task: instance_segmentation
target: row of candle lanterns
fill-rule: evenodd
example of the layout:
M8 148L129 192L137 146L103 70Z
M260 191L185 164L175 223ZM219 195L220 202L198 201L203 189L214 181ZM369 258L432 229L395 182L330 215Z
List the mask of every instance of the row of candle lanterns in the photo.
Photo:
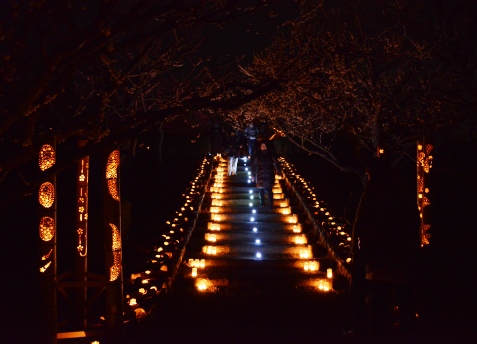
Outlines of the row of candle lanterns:
M280 162L282 166L282 171L288 176L297 176L297 179L301 181L304 189L310 194L303 195L303 196L312 200L315 206L320 204L318 203L317 198L312 189L303 178L300 179L298 175L292 170L291 165L286 162L284 158L280 158ZM309 249L300 249L299 254L300 259L306 260L303 264L303 271L310 273L316 273L320 271L320 265L318 261L308 259L313 259L311 250ZM319 279L314 285L318 290L327 292L332 290L333 269L327 267L326 274L326 279ZM287 221L295 224L293 231L296 233L301 233L301 229L298 223L297 215L290 212L290 216ZM294 236L293 240L296 245L306 245L308 242L307 238L305 234ZM330 221L333 219L328 212L327 216ZM321 208L321 212L326 209Z
M174 246L180 244L186 234L184 229L189 222L188 214L193 213L197 206L196 203L202 194L207 181L207 175L211 167L211 160L205 157L196 172L195 177L191 182L190 186L183 195L185 201L180 210L176 211L173 219L166 221L166 225L161 236L163 240L154 250L153 256L148 261L150 269L140 272L131 274L131 281L141 280L139 284L134 284L136 290L126 295L126 303L135 313L138 320L146 316L145 306L142 301L151 296L157 295L166 288L166 279L162 276L169 270L168 265L171 261L173 257ZM204 261L198 261L198 267L203 266Z
M210 206L211 217L213 222L209 222L207 226L208 230L213 231L220 231L221 227L220 221L222 220L220 213L222 205L223 183L226 172L222 159L218 157L219 164L215 170L214 183L209 189L211 193L211 208ZM196 279L195 285L198 291L203 292L214 290L213 282L205 278L203 273L199 279L198 270L205 268L205 259L197 259L189 258L188 264L191 269L191 277ZM220 250L219 247L212 245L206 245L202 247L202 253L209 255L217 255ZM204 237L207 242L215 243L219 240L217 234L213 233L206 233Z
M351 237L345 221L338 221L326 208L323 201L319 201L314 191L314 188L302 177L298 174L292 164L288 163L282 156L279 160L282 168L289 181L293 183L297 188L302 196L303 200L308 204L305 204L311 211L314 217L321 226L322 230L326 231L327 236L335 238L338 243L334 246L330 241L328 244L337 256L347 263L351 263Z

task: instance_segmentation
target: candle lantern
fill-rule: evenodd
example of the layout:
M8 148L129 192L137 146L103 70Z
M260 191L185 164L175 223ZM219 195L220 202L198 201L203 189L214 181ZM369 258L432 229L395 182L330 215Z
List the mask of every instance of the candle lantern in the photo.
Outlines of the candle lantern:
M39 269L39 281L41 293L40 297L42 302L40 310L41 314L39 318L41 322L40 327L45 338L52 337L56 337L57 327L57 287L56 283L57 275L56 255L57 235L56 220L57 220L56 179L56 174L50 172L56 163L56 143L54 138L50 138L48 143L43 144L38 153L38 162L39 172L44 180L38 190L38 213L39 217L38 221L39 251L38 263Z
M211 220L215 222L221 222L222 218L220 214L213 213L212 215L211 213Z
M206 233L205 236L205 238L207 241L216 242L217 238L216 239L216 234L214 234Z
M293 232L296 233L301 233L301 225L299 224L294 224L293 228Z
M220 231L220 224L211 222L209 222L208 225L208 229L212 231Z
M434 147L431 138L427 137L417 143L417 202L420 213L421 221L421 246L429 244L430 235L429 230L431 226L429 222L429 205L431 204L430 200L428 182L428 175L432 167L433 158L432 153Z
M109 329L115 331L122 331L123 323L123 313L122 308L123 290L122 286L123 282L121 226L121 208L120 185L120 151L114 146L110 146L105 148L103 159L104 163L103 172L103 210L105 262L106 269L109 273L106 289L106 312L105 316Z
M329 281L324 279L322 279L318 281L318 288L319 290L327 292L328 291L331 289L331 285Z

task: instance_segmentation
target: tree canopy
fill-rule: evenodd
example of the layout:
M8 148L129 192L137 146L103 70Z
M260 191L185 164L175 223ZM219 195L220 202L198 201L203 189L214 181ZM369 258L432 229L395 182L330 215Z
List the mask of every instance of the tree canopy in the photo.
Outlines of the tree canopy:
M2 60L0 88L0 148L2 155L0 166L0 191L13 180L23 183L25 193L36 182L28 171L31 163L37 161L37 152L45 137L52 136L56 138L59 152L63 152L61 161L51 173L56 173L81 157L109 143L119 143L138 136L141 132L181 116L192 125L198 125L197 121L207 123L207 119L196 115L200 112L218 112L228 108L234 108L266 92L270 85L245 84L229 76L233 61L242 60L244 56L214 56L214 50L207 51L202 47L210 47L216 33L239 19L258 14L266 17L275 0L179 1L175 0L159 1L137 0L121 1L74 1L39 0L23 2L11 1L2 3L0 51ZM80 148L75 144L78 139L88 140L88 144ZM229 89L235 89L233 97L229 93Z
M473 27L477 13L475 2L469 1L391 0L332 1L319 0L219 0L188 1L184 0L68 1L40 0L22 2L12 1L2 2L0 22L1 77L0 82L0 191L4 194L12 180L22 185L24 194L30 192L37 181L29 171L44 137L55 136L63 158L51 173L56 173L69 164L109 143L120 143L136 137L149 128L180 118L192 127L206 127L211 114L223 116L225 120L235 123L257 119L266 121L300 148L327 160L342 170L360 173L359 162L364 156L372 155L380 147L398 159L406 154L417 138L449 128L464 117L475 123L476 103L476 33ZM270 35L256 34L267 27L277 29L275 39L268 41ZM88 145L77 147L77 139L88 140Z
M475 124L476 104L476 52L477 35L471 24L476 21L476 3L465 1L448 2L444 1L318 1L299 0L300 15L286 24L272 44L256 56L252 64L244 68L244 73L257 83L279 80L280 87L234 111L230 116L263 117L300 148L324 158L342 170L360 173L359 162L376 153L380 147L396 162L414 147L417 139L437 133L456 124L463 118L471 118Z

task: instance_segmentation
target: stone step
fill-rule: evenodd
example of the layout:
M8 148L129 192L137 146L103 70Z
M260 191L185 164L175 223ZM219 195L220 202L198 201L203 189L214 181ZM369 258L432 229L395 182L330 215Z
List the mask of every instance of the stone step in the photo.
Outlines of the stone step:
M258 200L259 196L258 189L254 188L247 188L240 192L223 192L225 191L220 192L210 191L206 193L206 197L210 197L212 199L220 199L224 200L229 199L247 199ZM286 197L284 193L274 193L273 199L285 199ZM265 197L267 200L267 196L265 193Z
M221 183L221 186L217 186L217 183L212 183L208 190L209 192L214 193L224 194L229 193L235 193L258 194L258 190L255 185L250 184L249 186L245 185L244 186L231 184ZM271 191L275 194L283 194L283 188L280 186L274 186Z
M309 241L306 235L301 233L294 233L291 231L266 231L257 229L256 232L248 230L249 231L239 231L235 230L227 231L206 231L200 236L197 232L195 238L198 240L204 240L211 243L228 243L232 242L247 243L255 243L258 238L262 244L275 243L301 244L310 242Z
M202 206L202 211L204 212L208 210L212 215L212 213L219 214L248 214L252 215L254 214L258 215L267 214L271 213L269 206L268 200L265 200L265 205L260 207L259 203L259 199L254 202L256 205L255 206L245 205L231 204L231 206L219 206L221 207L211 205L207 208ZM292 214L292 208L288 206L289 207L281 207L280 208L281 204L280 200L273 200L274 208L273 213L288 215Z
M214 232L241 231L246 231L253 232L255 228L257 232L265 231L269 231L301 233L303 230L301 223L268 222L264 221L256 221L252 222L248 221L239 221L217 222L208 220L210 221L206 221L206 230ZM199 224L196 229L196 233L201 228Z
M298 222L298 216L295 214L291 214L287 215L278 213L278 210L273 212L266 207L264 207L264 212L257 213L253 214L247 213L226 213L228 214L220 213L210 213L210 221L219 223L228 222L242 222L255 223L270 222L278 224L285 224L289 223L293 224Z
M197 252L196 254L203 258L214 256L219 256L223 258L229 258L252 259L257 258L257 254L261 254L261 259L275 259L279 258L300 259L307 259L312 258L312 249L311 245L302 245L274 243L275 244L261 244L257 245L252 243L241 243L209 244L205 243L202 247L201 253Z
M190 280L194 283L209 282L210 286L226 288L236 286L241 289L254 288L275 290L286 287L289 288L304 287L333 289L334 277L328 278L326 268L320 267L322 263L316 260L296 260L290 259L286 260L280 259L269 260L261 259L206 259L204 268L196 268L197 275L193 277L192 272L193 267L186 260L180 267L178 273L185 279ZM305 263L314 264L314 270L304 270Z
M243 207L249 211L253 208L260 209L260 201L258 197L252 199L243 197L245 198L235 198L213 199L209 202L207 202L207 206L233 207ZM287 197L283 199L274 199L273 202L274 206L278 208L286 207L290 206L290 201ZM268 199L265 195L265 200L267 203Z
M236 269L239 271L245 269L256 271L264 271L269 272L273 270L278 270L285 271L289 269L311 274L318 273L326 273L329 267L333 271L336 264L331 260L327 258L299 259L285 258L287 259L256 259L255 257L252 259L238 259L224 258L219 256L200 258L197 254L188 252L185 257L180 268L190 269L193 267L198 267L198 270L205 268L225 268ZM305 270L305 263L308 263L308 270ZM201 268L201 259L202 259L203 264Z

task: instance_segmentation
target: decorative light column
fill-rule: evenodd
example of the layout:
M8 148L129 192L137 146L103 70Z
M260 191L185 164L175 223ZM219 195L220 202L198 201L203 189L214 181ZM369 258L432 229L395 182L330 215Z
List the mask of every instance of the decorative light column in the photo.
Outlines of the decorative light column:
M430 236L429 230L431 226L428 206L431 204L429 197L430 190L428 186L428 175L432 166L433 157L431 154L433 150L434 146L431 142L433 141L427 137L422 140L417 142L417 199L421 220L421 246L428 245L431 234Z
M39 262L40 308L40 312L39 316L41 341L45 343L56 343L57 323L57 297L56 288L57 266L56 260L57 226L56 174L49 173L49 169L55 165L56 161L56 144L55 139L49 139L41 147L39 151L38 160L40 172L44 176L43 181L38 190L39 216Z
M105 249L106 279L107 279L106 296L106 318L107 326L117 335L122 335L123 315L123 300L122 257L121 222L120 185L119 171L120 161L120 150L112 148L106 151L105 176L104 206Z
M87 315L87 288L86 284L87 280L87 267L88 213L88 193L89 171L89 156L85 156L77 163L76 184L77 195L76 198L77 202L76 213L76 240L77 244L76 248L77 252L76 257L76 268L75 275L77 281L84 282L83 286L77 288L77 305L76 307L84 329L87 325L86 321ZM78 143L78 147L83 147L87 142L87 140L80 140Z

